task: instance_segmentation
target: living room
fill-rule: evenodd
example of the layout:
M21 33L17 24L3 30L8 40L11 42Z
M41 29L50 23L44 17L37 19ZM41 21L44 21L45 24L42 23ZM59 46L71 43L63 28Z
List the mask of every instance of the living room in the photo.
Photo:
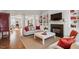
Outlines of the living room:
M79 11L77 10L5 10L1 11L1 14L7 14L5 13L9 14L8 18L9 23L8 27L9 25L8 37L9 35L9 40L7 41L10 41L6 43L7 40L3 40L2 37L5 36L6 33L3 33L8 31L1 31L0 36L1 40L0 42L4 42L4 44L2 43L0 47L3 48L18 49L26 49L24 48L29 49L61 49L59 48L64 49L75 49L79 48L79 41L78 37L79 27L78 28L79 24ZM71 44L71 40L72 41L70 37L69 36L72 30L74 30L78 33L74 35L77 37L75 38L74 39L75 39L74 43L72 42ZM64 45L62 42L62 45L58 44L58 41L59 43L62 38L64 42L64 37L70 40L69 42L65 42ZM8 47L5 46L8 45ZM1 25L1 21L0 23ZM68 43L70 44L67 44ZM62 46L63 45L65 46Z

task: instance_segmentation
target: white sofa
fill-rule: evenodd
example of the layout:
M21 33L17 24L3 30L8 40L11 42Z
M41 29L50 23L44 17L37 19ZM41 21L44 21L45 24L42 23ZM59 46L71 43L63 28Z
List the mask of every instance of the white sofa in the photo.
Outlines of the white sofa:
M24 29L23 31L23 35L29 35L34 34L34 31L27 31L27 33Z
M31 35L37 32L43 31L40 27L40 30L35 30L35 29L27 31L23 30L23 35L27 36L25 35Z
M29 35L33 34L37 32L43 31L47 31L49 30L44 30L44 26L40 26L40 29L36 30L35 27L35 25L32 30L26 31L23 29L22 31L23 35Z

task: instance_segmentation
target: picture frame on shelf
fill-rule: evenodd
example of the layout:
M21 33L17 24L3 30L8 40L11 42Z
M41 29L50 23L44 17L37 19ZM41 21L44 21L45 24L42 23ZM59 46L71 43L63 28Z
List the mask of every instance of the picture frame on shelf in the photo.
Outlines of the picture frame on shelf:
M77 20L76 20L74 21L73 22L73 23L77 23Z
M76 28L76 25L72 24L71 25L72 28Z

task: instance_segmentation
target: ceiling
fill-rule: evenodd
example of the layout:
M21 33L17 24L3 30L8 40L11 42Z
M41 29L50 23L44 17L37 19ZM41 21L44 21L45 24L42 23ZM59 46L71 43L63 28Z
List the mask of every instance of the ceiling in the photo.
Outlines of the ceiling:
M9 13L14 15L21 14L27 15L31 15L34 14L32 15L36 14L40 14L48 10L3 10L0 12L4 12Z

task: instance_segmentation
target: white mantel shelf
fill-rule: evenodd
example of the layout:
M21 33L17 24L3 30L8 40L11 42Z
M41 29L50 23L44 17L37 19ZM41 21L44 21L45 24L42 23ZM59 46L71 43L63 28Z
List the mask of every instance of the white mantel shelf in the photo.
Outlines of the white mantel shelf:
M50 24L64 24L64 22L59 22L61 21L57 22L59 21L51 21Z
M64 24L64 21L62 20L58 21L50 21L50 24Z

